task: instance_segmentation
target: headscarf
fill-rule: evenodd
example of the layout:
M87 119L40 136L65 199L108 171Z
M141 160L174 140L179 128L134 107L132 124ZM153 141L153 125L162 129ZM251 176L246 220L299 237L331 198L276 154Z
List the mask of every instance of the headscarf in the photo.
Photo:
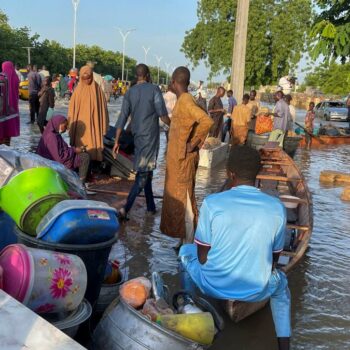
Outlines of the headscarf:
M56 115L50 120L46 126L38 145L37 154L45 158L56 161L66 166L67 168L72 169L79 167L80 163L80 158L75 152L74 148L68 146L64 140L59 132L59 126L67 120L63 115Z
M103 161L103 136L107 133L109 125L109 118L106 100L103 92L97 83L93 80L93 72L91 68L87 66L83 66L80 70L80 81L74 92L70 101L68 113L69 129L71 144L76 147L87 146L87 150L92 160ZM83 76L87 73L87 79Z
M19 80L14 67L13 63L10 61L6 61L2 63L2 72L6 74L8 80L9 94L9 101L10 113L18 113L19 111L18 101L19 99Z

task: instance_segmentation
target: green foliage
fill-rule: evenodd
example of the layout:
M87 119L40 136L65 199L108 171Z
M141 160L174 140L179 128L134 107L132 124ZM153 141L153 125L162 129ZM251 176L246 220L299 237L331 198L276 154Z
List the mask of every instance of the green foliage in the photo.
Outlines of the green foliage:
M313 42L313 46L311 52L311 57L315 59L322 55L325 59L326 64L332 59L340 58L343 64L350 56L350 2L347 0L316 0L316 4L321 8L321 13L316 18L310 36Z
M266 85L277 81L277 79L295 69L301 58L302 52L306 49L308 33L313 14L310 0L255 0L250 2L246 63L246 86L257 86L261 84ZM237 0L198 0L198 23L194 28L187 32L183 43L182 50L195 67L202 61L211 69L210 77L222 72L226 74L230 74L232 56Z
M343 64L338 64L333 61L330 65L325 64L316 68L313 72L308 74L305 79L305 84L315 88L319 88L322 92L326 94L341 95L347 95L350 91L350 63Z
M72 48L66 48L56 41L51 41L47 40L39 41L39 35L30 36L28 28L11 28L9 24L7 15L0 10L0 62L9 60L17 64L21 67L27 66L27 51L22 47L35 47L31 52L31 61L39 67L44 65L49 69L52 74L58 73L67 74L72 66L73 52ZM119 52L115 52L108 50L104 50L98 46L76 45L76 66L80 67L86 64L87 61L96 61L95 71L102 74L110 74L117 78L122 76L122 54ZM125 59L125 78L127 75L129 80L133 79L135 75L136 60L126 56ZM157 67L150 67L151 73L154 81L157 81ZM166 79L166 73L160 70L160 82Z

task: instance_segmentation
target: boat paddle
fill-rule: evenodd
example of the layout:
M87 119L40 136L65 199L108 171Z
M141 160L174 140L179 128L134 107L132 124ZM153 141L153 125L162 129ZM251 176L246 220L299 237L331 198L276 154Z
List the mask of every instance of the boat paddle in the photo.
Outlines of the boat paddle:
M314 133L309 132L305 127L300 124L296 122L294 122L297 126L304 130L304 132L311 136L313 138L317 139L321 144L325 142L318 136L312 134Z

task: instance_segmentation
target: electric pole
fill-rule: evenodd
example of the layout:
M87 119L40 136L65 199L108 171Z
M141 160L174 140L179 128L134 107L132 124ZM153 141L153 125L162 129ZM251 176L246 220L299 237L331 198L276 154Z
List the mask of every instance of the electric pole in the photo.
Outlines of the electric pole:
M248 21L249 9L249 0L238 0L236 14L236 21L234 39L234 43L232 60L231 81L231 88L233 91L233 93L239 103L241 102L244 92L245 66L246 51L247 37Z
M28 65L31 64L31 49L34 49L34 47L21 47L27 49L28 57Z

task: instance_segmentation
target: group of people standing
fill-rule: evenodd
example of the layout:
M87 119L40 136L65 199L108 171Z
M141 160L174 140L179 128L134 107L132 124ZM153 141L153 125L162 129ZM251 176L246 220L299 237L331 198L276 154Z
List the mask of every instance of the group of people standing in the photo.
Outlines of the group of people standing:
M116 154L119 150L121 134L129 120L135 146L134 166L137 175L124 206L120 211L120 220L126 219L138 194L144 189L146 200L146 211L152 214L156 212L152 186L153 172L156 167L160 141L159 119L169 128L166 158L166 171L160 227L162 233L180 239L180 270L183 277L183 287L191 289L194 284L204 293L215 298L255 302L271 298L271 306L280 350L288 350L291 333L290 320L290 295L286 276L275 267L284 244L284 234L286 226L286 216L284 208L279 200L262 193L253 186L260 167L260 157L258 152L245 146L234 145L231 150L227 167L228 180L224 192L212 195L205 199L199 213L197 207L195 195L195 182L200 149L208 135L221 137L225 112L221 99L227 91L219 87L217 94L209 103L208 113L188 91L190 72L185 66L174 70L171 81L172 103L167 105L158 86L152 84L148 66L140 63L136 68L136 83L125 93L120 116L116 125L115 144L112 151ZM106 97L90 66L86 65L80 69L79 82L74 91L69 104L68 119L62 115L53 116L44 127L37 151L39 155L61 163L72 169L78 169L81 180L86 181L90 161L100 162L103 158L103 136L107 133L109 122ZM233 119L233 137L240 137L245 133L234 127L244 122L248 124L259 108L255 92L244 96L242 104L238 105L229 90L229 113ZM43 79L48 83L41 88L41 78L34 68L29 72L32 89L31 110L35 115L40 91L45 87L51 87L47 76ZM286 129L284 117L286 111L283 103L277 103L274 114L279 123L275 127ZM70 147L61 135L69 129ZM17 113L18 109L18 88L17 84ZM16 82L9 71L8 76ZM4 70L9 68L3 65Z
M220 88L214 102L209 104L209 112L216 113L213 119L188 91L190 80L190 71L185 67L178 67L173 73L169 92L165 101L159 88L151 83L149 69L145 64L139 64L136 68L137 82L126 94L123 101L121 114L116 126L115 144L113 150L115 154L119 152L121 135L129 119L135 144L135 162L136 178L124 206L120 211L120 219L126 219L138 194L144 189L146 200L146 211L153 214L156 210L152 189L153 172L156 167L160 139L159 132L159 119L169 127L166 161L166 169L160 227L161 233L180 239L179 256L181 262L180 269L183 287L192 290L194 285L207 295L218 299L230 299L255 302L271 298L272 311L280 350L289 350L290 326L290 295L286 276L275 267L280 253L283 249L286 224L286 214L282 203L277 199L262 193L253 186L260 167L260 157L258 152L245 146L235 146L231 149L228 165L228 179L226 191L212 195L205 199L198 215L194 189L200 149L209 134L218 135L222 126L220 119L225 113L218 100L226 91ZM244 108L251 98L254 106L255 93L243 102Z

